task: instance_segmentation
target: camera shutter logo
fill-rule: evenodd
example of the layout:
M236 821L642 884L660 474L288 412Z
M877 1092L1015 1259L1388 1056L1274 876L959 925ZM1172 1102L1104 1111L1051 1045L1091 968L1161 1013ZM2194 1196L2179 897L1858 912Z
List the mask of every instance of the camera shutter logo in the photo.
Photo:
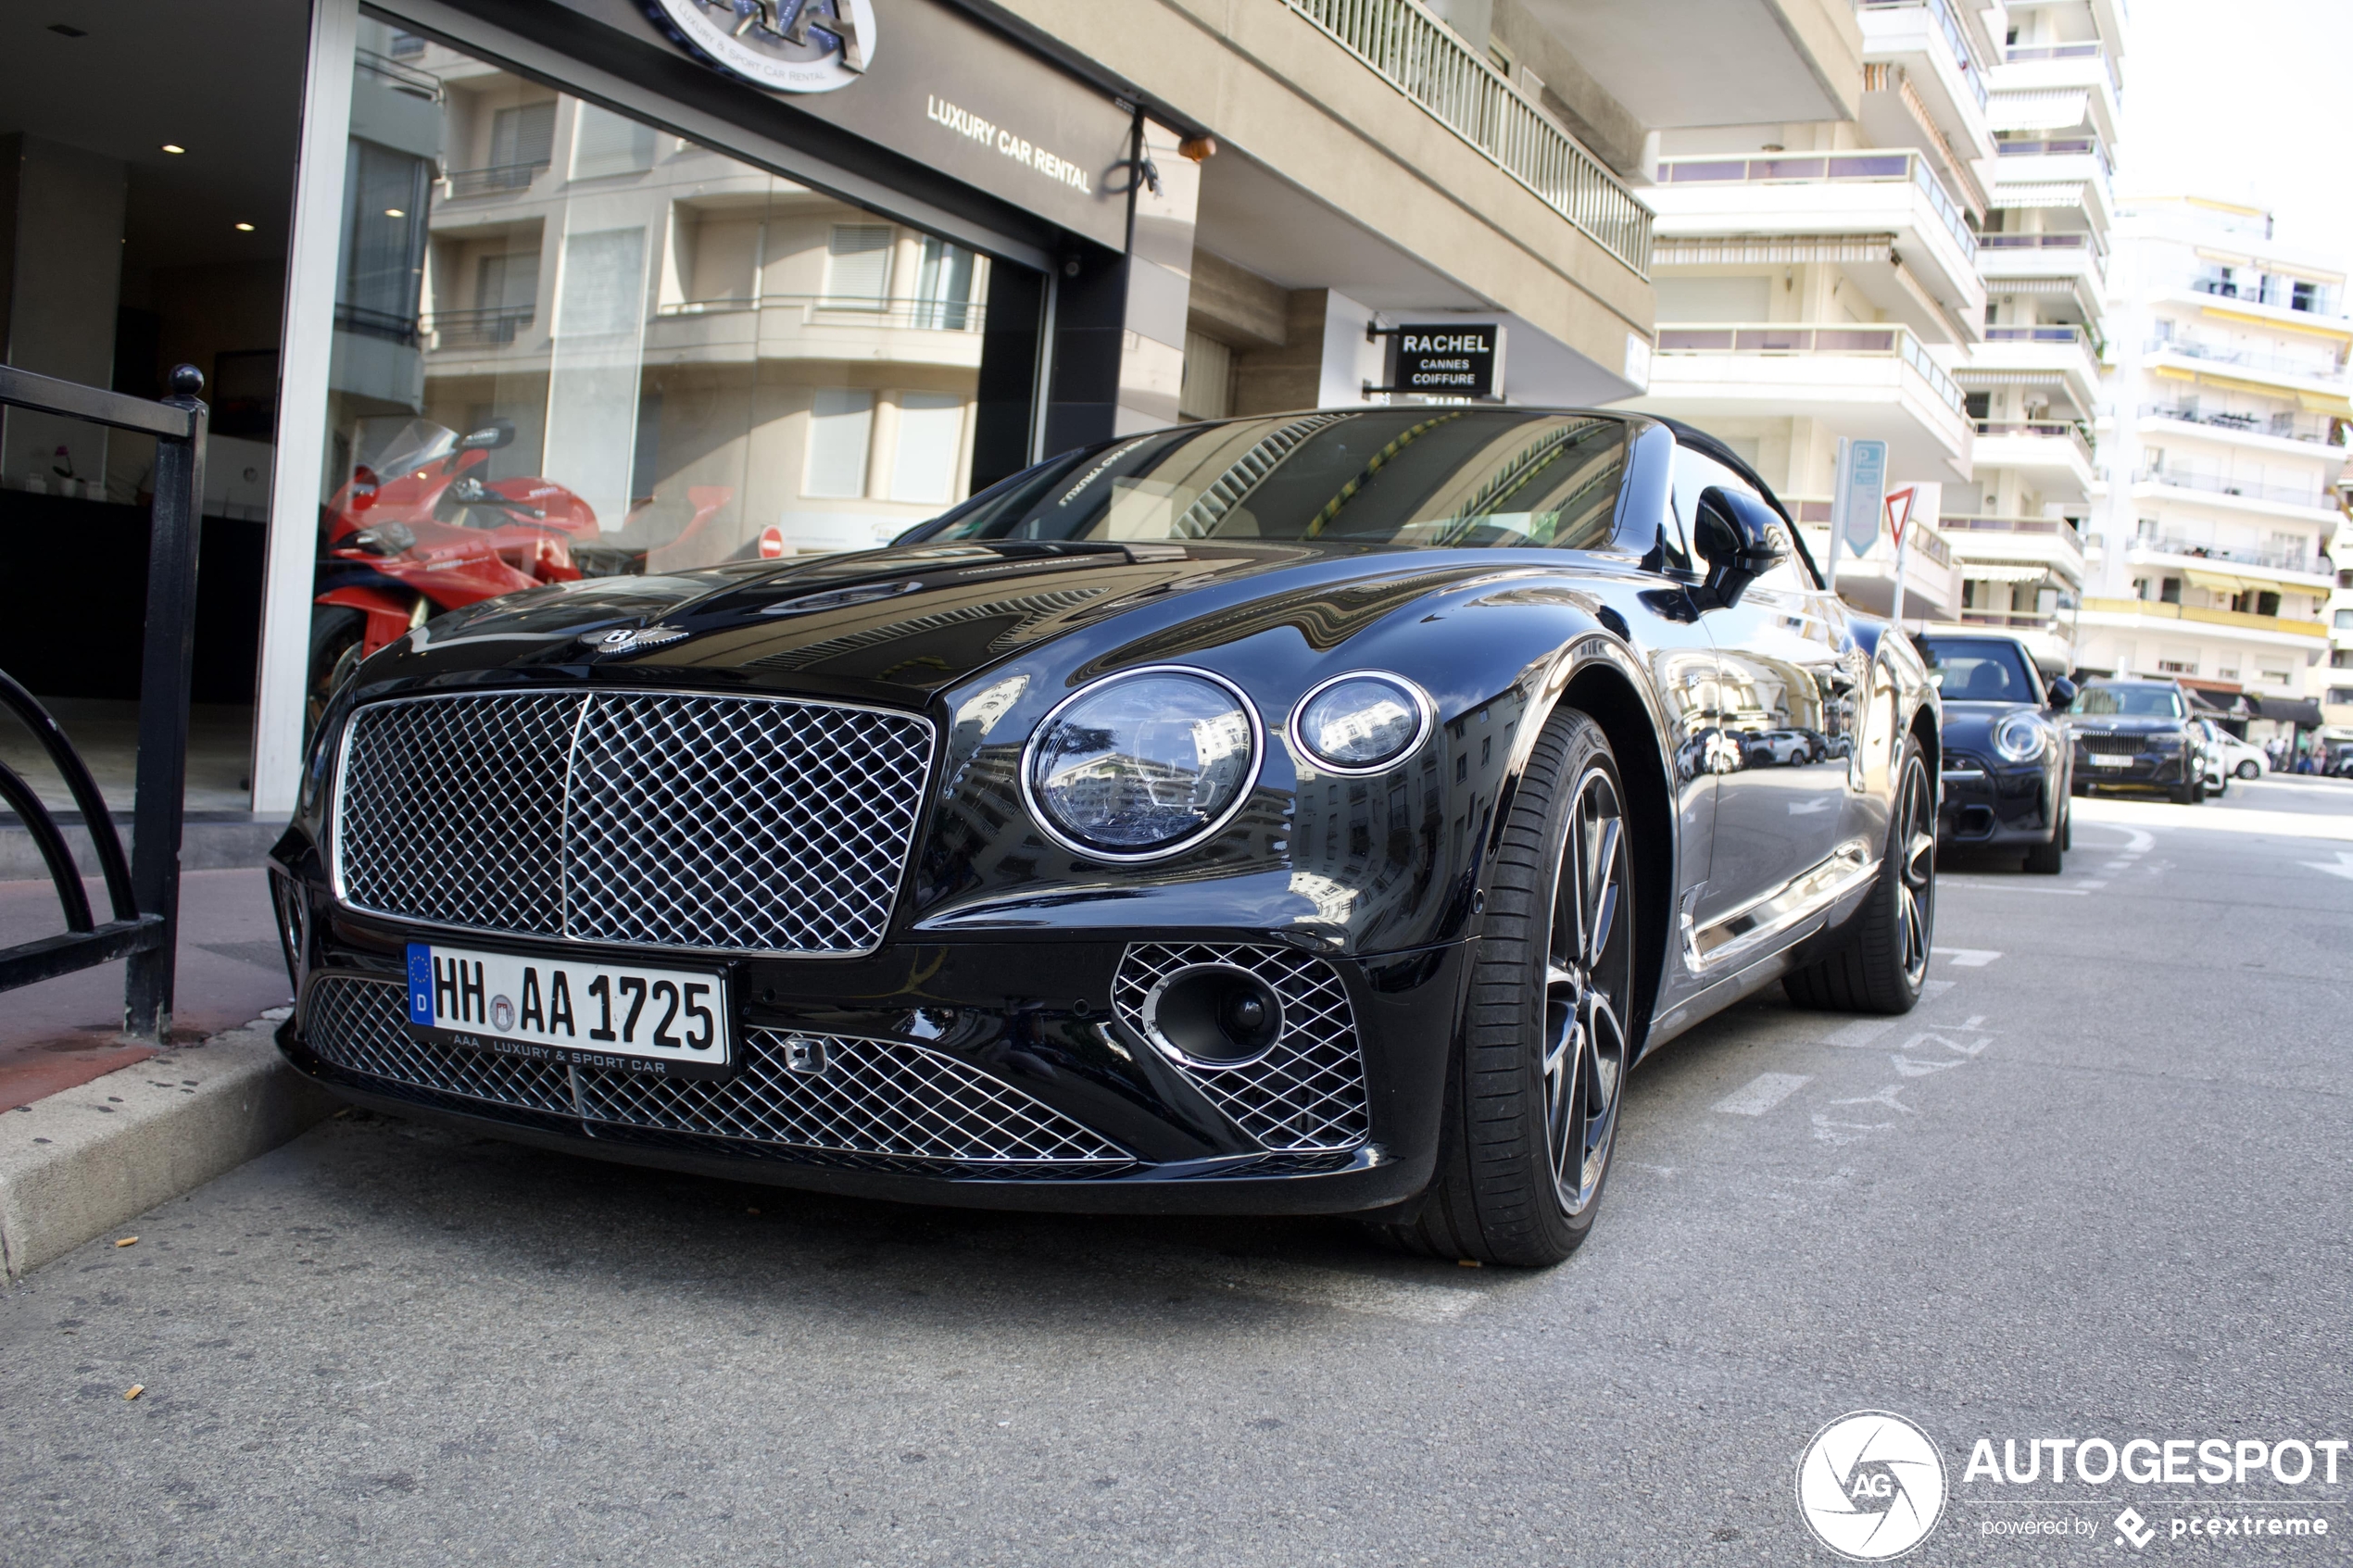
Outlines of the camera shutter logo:
M806 94L834 91L858 80L867 70L876 45L876 27L872 0L644 0L646 11L677 42L713 68L771 91Z
M1944 1462L1933 1442L1913 1423L1885 1411L1864 1411L1843 1416L1818 1432L1801 1455L1795 1488L1802 1518L1818 1539L1839 1555L1862 1562L1886 1561L1907 1553L1933 1531L1945 1503L1947 1484Z

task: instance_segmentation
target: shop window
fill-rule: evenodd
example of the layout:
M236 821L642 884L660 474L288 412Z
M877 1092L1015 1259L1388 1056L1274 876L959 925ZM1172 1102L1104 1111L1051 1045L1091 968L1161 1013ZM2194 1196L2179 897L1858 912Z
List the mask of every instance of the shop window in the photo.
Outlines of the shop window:
M897 399L897 428L892 462L889 499L936 505L951 499L963 442L965 399L955 394L911 391L900 394Z
M864 496L874 423L875 397L872 392L852 389L823 388L815 392L812 408L804 494L816 498L855 498Z
M573 146L573 179L586 180L645 172L653 167L656 133L652 127L592 105L581 105Z
M891 226L877 224L844 224L833 226L829 238L824 305L826 308L883 310L888 303L891 263L896 233Z

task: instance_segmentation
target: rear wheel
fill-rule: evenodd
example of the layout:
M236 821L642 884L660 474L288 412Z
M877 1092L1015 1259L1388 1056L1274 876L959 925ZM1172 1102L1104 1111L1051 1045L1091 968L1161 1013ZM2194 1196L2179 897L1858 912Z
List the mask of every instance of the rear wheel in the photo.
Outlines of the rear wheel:
M1848 922L1832 951L1783 977L1784 989L1798 1007L1901 1015L1916 1006L1924 985L1933 929L1936 847L1933 793L1918 743L1907 735L1897 771L1889 834L1878 876L1864 906Z
M2241 760L2234 771L2237 777L2245 781L2251 781L2259 777L2261 770L2258 763L2250 759Z
M311 632L304 734L306 748L322 718L332 695L361 659L366 621L361 611L346 606L328 606L315 609Z
M1588 1236L1604 1187L1632 1041L1635 913L1623 787L1607 739L1584 714L1562 709L1546 722L1517 790L1490 883L1483 929L1475 948L1465 1039L1437 1178L1416 1222L1377 1228L1384 1239L1409 1251L1510 1265L1544 1267L1564 1261Z

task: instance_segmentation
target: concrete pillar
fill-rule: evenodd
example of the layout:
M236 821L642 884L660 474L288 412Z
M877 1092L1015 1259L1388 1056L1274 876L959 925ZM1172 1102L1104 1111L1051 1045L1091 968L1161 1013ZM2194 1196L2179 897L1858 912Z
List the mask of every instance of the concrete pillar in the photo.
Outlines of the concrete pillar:
M126 197L126 167L121 161L19 132L0 139L0 233L8 255L4 288L0 288L0 344L10 367L104 388L111 385ZM99 426L11 409L0 428L0 483L24 489L29 480L54 493L60 488L56 468L70 467L76 481L104 482L107 433Z

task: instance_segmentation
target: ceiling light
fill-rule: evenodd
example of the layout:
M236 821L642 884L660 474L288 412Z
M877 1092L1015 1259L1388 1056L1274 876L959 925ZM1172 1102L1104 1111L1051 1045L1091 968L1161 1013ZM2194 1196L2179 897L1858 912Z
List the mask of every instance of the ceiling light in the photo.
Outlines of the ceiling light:
M161 150L168 154L178 155L186 153L185 147L177 144L167 143L161 145Z
M235 230L242 232L253 232L255 226L249 222L240 221L233 224Z
M384 209L384 216L395 219L405 218L406 214L405 210L396 207Z

